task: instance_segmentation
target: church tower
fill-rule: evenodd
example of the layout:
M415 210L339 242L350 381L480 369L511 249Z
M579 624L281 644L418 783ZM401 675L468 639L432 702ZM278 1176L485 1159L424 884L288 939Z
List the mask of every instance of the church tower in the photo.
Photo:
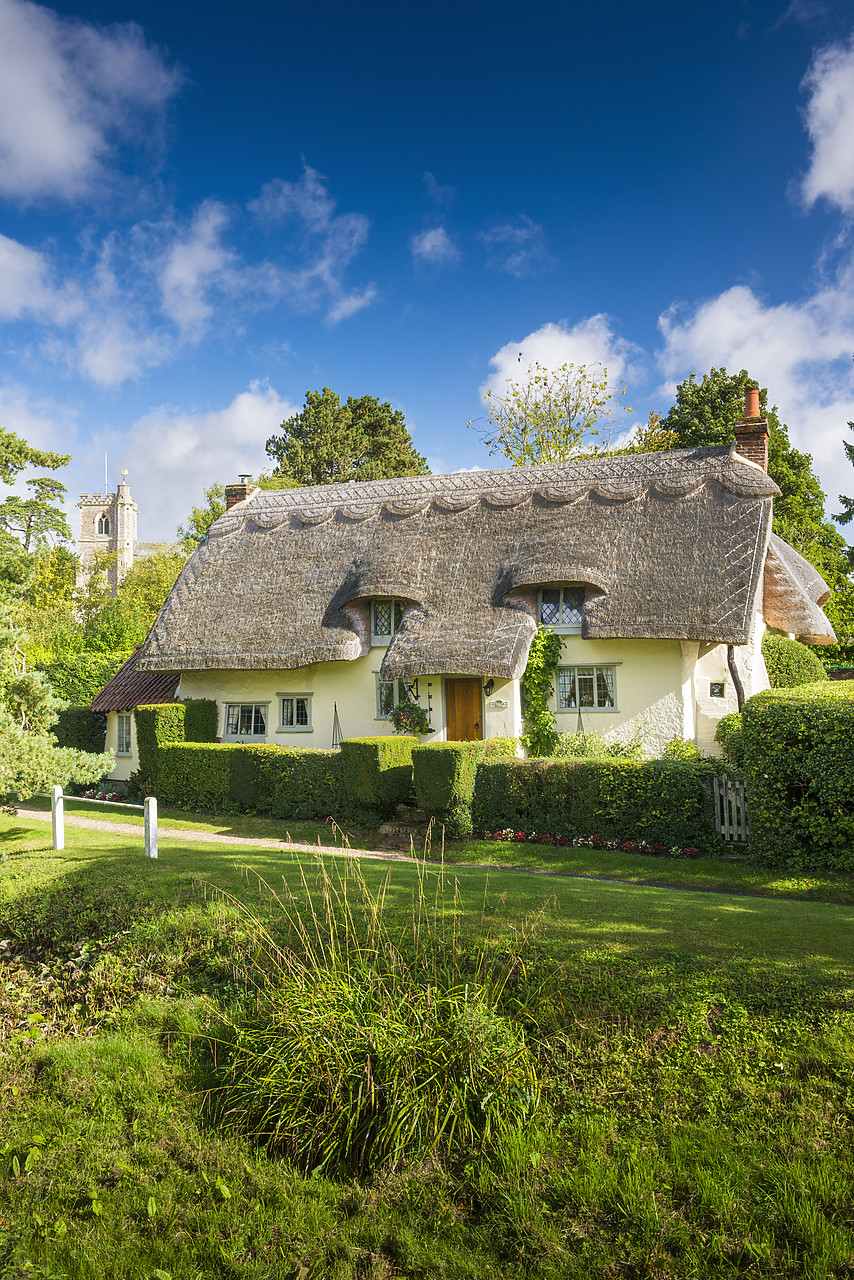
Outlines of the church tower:
M132 566L137 536L137 518L138 510L127 483L123 482L117 486L116 494L81 494L77 505L81 511L78 544L80 567L79 581L85 581L97 551L112 553L115 558L109 572L109 580L113 592Z

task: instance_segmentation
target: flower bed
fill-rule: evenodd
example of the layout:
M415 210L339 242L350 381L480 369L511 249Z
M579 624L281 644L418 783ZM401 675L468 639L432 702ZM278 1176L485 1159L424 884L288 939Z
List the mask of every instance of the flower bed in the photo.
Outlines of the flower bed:
M126 798L122 793L115 791L100 791L96 789L85 790L80 792L80 798L103 801L118 802Z
M681 858L697 858L703 856L698 848L691 846L682 847L676 846L669 847L661 842L603 839L598 836L586 836L566 837L545 832L515 830L511 827L495 831L483 831L479 834L481 839L523 843L534 843L566 847L580 847L606 851L618 851L656 857Z

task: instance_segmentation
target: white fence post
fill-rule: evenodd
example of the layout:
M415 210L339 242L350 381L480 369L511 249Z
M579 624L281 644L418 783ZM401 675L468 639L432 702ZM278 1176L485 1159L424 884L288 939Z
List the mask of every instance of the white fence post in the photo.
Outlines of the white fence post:
M62 787L56 784L51 790L52 834L52 842L54 850L64 850L64 812Z
M149 795L144 801L145 852L146 856L154 859L158 859L157 810L157 801L155 797Z

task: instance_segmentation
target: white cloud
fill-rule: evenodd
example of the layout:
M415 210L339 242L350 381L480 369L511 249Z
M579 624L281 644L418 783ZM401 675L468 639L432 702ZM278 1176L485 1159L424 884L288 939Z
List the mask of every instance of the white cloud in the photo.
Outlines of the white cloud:
M429 171L424 171L423 178L428 198L438 205L445 205L453 203L455 196L455 189L450 186L440 185L434 175Z
M180 86L181 73L168 66L160 52L147 45L140 27L130 23L102 28L59 17L53 10L22 0L0 0L0 194L15 198L50 196L72 199L86 195L102 182L118 141L148 142L160 134L165 106Z
M166 253L161 274L161 284L164 312L176 325L181 335L191 339L200 337L212 312L212 304L208 295L211 286L233 275L236 254L222 244L222 235L228 224L228 214L224 206L215 201L206 201L196 212L186 235L176 237Z
M823 198L846 213L854 212L854 36L848 42L835 44L817 51L803 84L811 95L805 111L806 123L813 149L809 170L803 180L802 193L808 206Z
M668 380L667 392L693 371L700 375L714 367L725 367L731 374L745 368L769 390L769 402L778 406L781 420L788 424L793 445L812 454L833 512L839 490L851 492L851 468L847 464L842 446L848 420L854 420L854 263L848 261L835 276L802 301L768 304L746 286L736 286L692 308L672 308L659 319L664 345L659 354L660 368Z
M80 304L73 291L54 287L50 278L50 266L44 254L0 234L0 320L14 320L24 317L49 318L56 323L66 323L79 309Z
M329 194L324 176L306 164L301 178L295 183L277 179L264 186L258 199L249 203L248 208L270 227L282 224L296 225L297 236L289 238L287 248L299 263L282 267L279 278L282 294L296 311L311 312L326 306L328 321L333 324L370 304L378 294L374 285L369 285L358 291L348 290L343 280L346 269L367 241L370 220L362 213L336 214L337 203Z
M410 247L413 257L421 262L439 266L452 264L458 260L460 256L459 250L443 226L437 226L411 236Z
M529 275L547 262L543 227L522 214L515 222L497 225L480 234L480 238L487 247L487 265L517 277Z
M612 319L602 313L587 318L568 328L566 322L549 322L517 342L507 343L489 360L494 369L480 390L483 394L489 389L502 394L507 380L521 381L528 366L537 363L549 369L556 369L564 364L585 365L600 364L607 368L611 385L621 384L627 378L640 376L638 364L643 355L640 348L615 334Z
M266 382L253 382L224 408L201 412L183 411L167 405L155 408L136 421L127 432L105 432L95 438L90 450L90 468L94 470L106 447L117 471L127 467L132 493L140 508L139 535L142 540L174 539L178 525L184 523L191 508L201 502L204 488L215 482L230 483L241 473L257 473L270 463L265 452L266 440L298 409Z

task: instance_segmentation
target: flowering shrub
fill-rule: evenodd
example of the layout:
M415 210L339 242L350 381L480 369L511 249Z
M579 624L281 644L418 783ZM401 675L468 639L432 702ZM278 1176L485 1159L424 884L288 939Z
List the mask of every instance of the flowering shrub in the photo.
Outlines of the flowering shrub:
M427 712L416 702L411 700L407 700L399 703L393 707L389 713L389 718L396 733L406 735L425 735L431 733L431 728Z
M693 846L675 846L669 847L661 842L603 839L596 835L590 836L564 837L546 832L542 833L505 828L493 831L485 830L480 833L482 839L522 843L535 843L565 847L579 847L610 851L619 851L651 856L687 859L701 857L701 851Z
M114 791L100 791L96 789L91 789L80 792L80 798L95 800L116 802L120 801L124 798L121 793Z

